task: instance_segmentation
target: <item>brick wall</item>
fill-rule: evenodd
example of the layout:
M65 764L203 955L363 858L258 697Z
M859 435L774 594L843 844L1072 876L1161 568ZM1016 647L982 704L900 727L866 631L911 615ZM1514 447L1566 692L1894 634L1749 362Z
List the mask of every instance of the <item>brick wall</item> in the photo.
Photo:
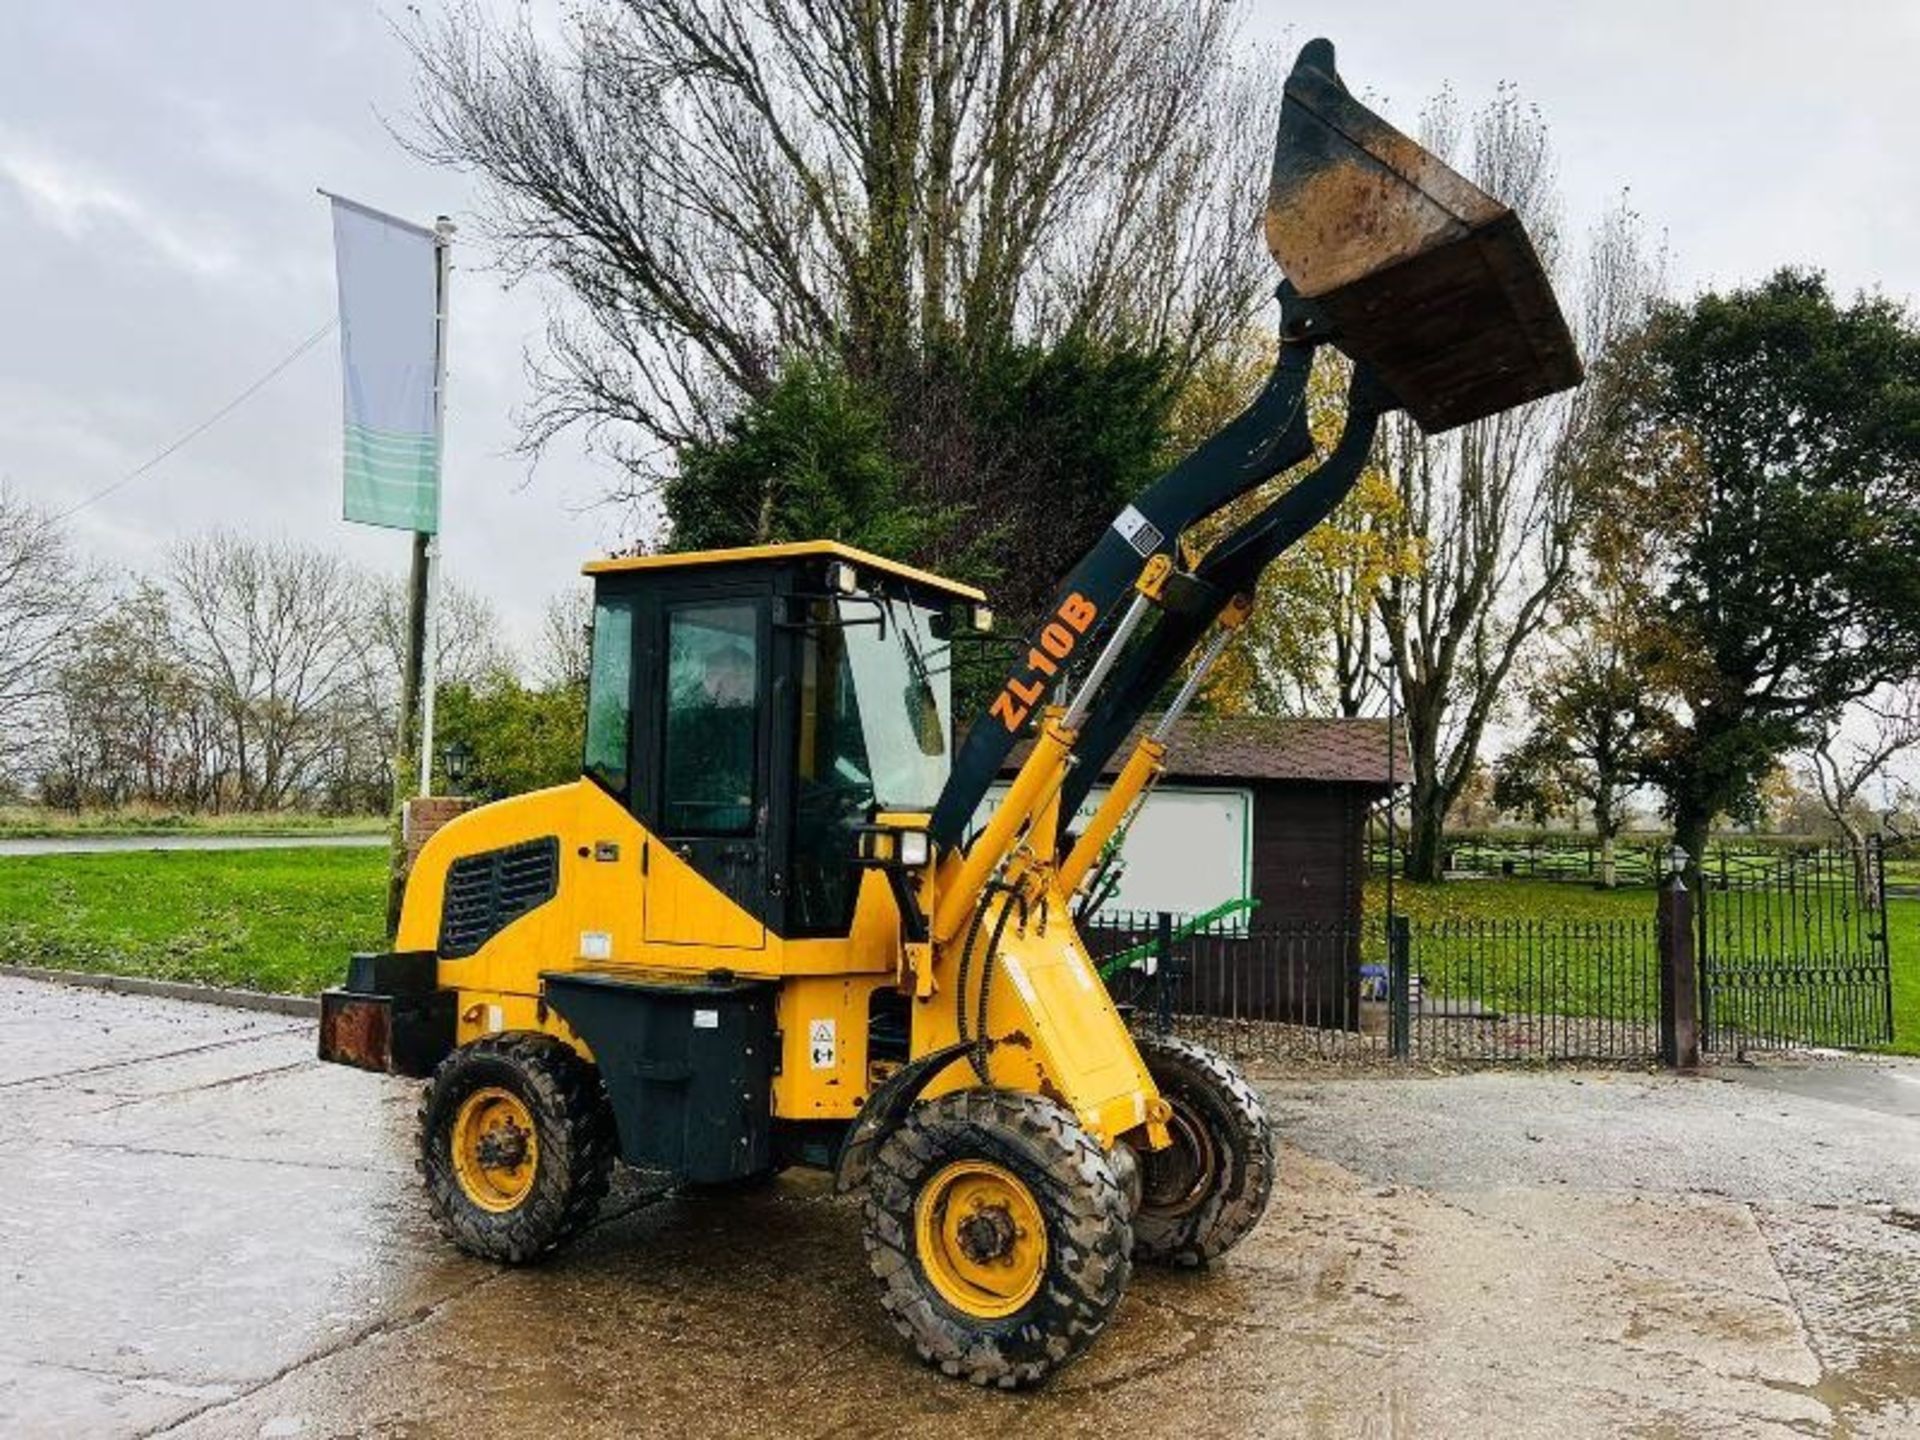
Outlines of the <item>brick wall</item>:
M449 796L414 797L406 803L403 815L403 835L406 851L406 864L409 871L425 841L442 826L460 814L475 807L477 802L465 797Z

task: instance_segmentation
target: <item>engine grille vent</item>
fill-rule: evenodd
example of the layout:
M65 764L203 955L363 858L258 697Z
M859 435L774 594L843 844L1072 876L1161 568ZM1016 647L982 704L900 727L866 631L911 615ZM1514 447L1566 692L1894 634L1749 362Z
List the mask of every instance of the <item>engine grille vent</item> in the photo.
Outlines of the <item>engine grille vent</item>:
M460 958L473 954L510 922L550 900L557 891L558 839L552 836L459 858L448 868L438 949L443 958Z

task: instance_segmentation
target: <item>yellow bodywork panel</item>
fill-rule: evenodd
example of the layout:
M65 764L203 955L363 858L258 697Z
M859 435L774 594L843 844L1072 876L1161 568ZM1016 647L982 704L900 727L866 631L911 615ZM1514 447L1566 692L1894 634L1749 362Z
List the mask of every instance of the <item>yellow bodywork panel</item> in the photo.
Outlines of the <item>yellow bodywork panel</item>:
M862 879L850 934L843 938L783 940L698 873L596 783L584 780L487 805L453 819L425 843L408 880L396 950L437 951L448 869L457 858L551 836L558 838L557 892L545 903L511 921L470 956L438 961L439 984L459 991L457 1038L461 1044L499 1030L543 1030L589 1052L540 996L543 972L585 971L652 981L696 980L717 969L777 983L781 1062L773 1083L773 1113L785 1119L845 1120L855 1117L881 1077L869 1070L867 1030L876 991L906 992L913 1057L958 1040L961 946L969 929L926 950L918 973L907 968L900 915L883 874L869 869ZM987 1031L997 1039L986 1066L994 1084L1042 1092L1062 1101L1105 1143L1156 1118L1157 1093L1072 924L1064 899L1055 894L998 924L1005 898L990 903L978 929L965 983L968 1025L975 1023L981 979L988 979ZM963 1062L950 1067L931 1093L980 1082ZM983 958L996 928L1001 942L990 974Z
M1165 1113L1152 1081L1072 922L1066 901L1056 893L1030 907L1023 926L1017 902L1004 895L989 903L978 931L965 985L967 1037L960 1034L959 963L965 935L941 957L939 994L916 1003L913 1030L916 1055L980 1034L978 997L990 941L1007 906L1015 908L1003 929L988 982L985 1033L993 1040L986 1063L987 1079L999 1087L1040 1092L1072 1109L1084 1127L1108 1144L1139 1125L1158 1126ZM931 1096L982 1082L970 1064L956 1064L927 1090Z

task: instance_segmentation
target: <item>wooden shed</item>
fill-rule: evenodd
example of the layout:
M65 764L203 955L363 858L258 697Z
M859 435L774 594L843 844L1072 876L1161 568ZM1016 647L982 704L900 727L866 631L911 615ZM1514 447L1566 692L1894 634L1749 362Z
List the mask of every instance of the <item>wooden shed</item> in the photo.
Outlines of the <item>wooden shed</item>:
M1337 1025L1357 1024L1367 825L1370 814L1410 772L1404 748L1390 756L1387 720L1203 715L1184 718L1171 734L1167 776L1149 799L1128 841L1126 874L1103 915L1131 931L1161 909L1183 919L1235 898L1257 901L1249 916L1189 946L1191 968L1182 1003L1194 1012ZM1024 754L1009 759L1009 775ZM1088 807L1104 797L1097 787Z

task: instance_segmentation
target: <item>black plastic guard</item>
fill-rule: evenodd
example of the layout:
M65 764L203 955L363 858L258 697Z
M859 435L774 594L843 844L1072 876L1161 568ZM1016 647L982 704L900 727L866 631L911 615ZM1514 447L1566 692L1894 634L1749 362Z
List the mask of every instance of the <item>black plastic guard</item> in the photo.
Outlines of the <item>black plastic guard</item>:
M974 1048L973 1043L963 1041L932 1051L906 1064L872 1093L844 1142L835 1165L835 1193L845 1195L865 1185L879 1144L896 1127L928 1084Z

